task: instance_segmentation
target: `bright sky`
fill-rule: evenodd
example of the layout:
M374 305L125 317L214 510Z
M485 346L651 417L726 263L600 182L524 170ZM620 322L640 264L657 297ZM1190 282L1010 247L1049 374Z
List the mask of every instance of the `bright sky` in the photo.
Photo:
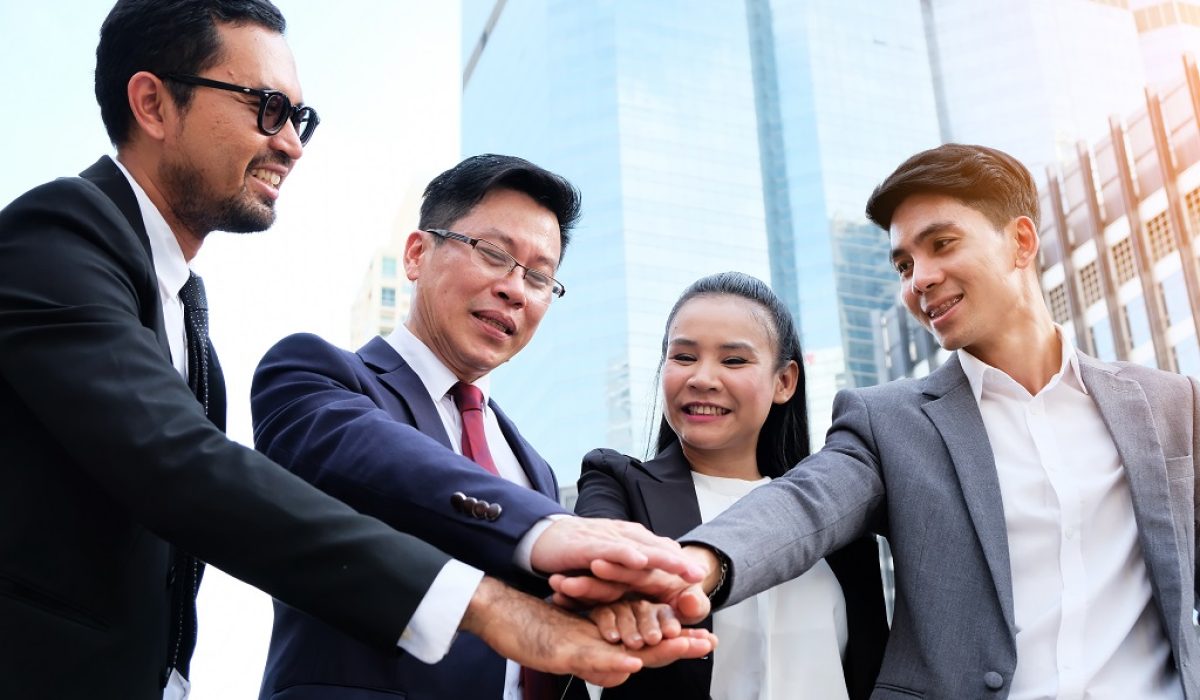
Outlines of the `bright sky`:
M275 227L269 232L247 236L215 234L207 240L194 266L205 277L212 317L211 332L225 369L230 397L230 433L241 442L250 442L248 403L250 377L258 361L271 344L291 332L315 332L343 346L349 342L349 310L374 250L396 226L411 227L416 222L399 220L398 209L409 187L418 187L459 160L459 6L454 0L275 0L288 19L288 37L298 63L306 101L319 111L322 123L282 190ZM112 154L95 103L92 81L98 30L111 4L105 0L56 0L42 3L0 2L0 155L0 206L48 179L78 173L104 154ZM270 600L264 595L210 568L201 591L199 645L193 665L193 700L257 697L270 629Z

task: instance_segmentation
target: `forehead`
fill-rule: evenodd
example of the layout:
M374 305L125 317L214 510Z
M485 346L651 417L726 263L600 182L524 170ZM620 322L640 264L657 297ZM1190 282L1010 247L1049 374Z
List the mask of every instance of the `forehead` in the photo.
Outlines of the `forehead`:
M221 52L219 62L205 72L208 77L249 87L274 89L284 92L295 104L303 101L294 57L283 35L270 29L254 24L239 24L217 23L217 33L221 40Z
M768 314L759 304L739 296L727 294L706 294L691 298L681 306L672 322L668 332L668 341L674 341L679 338L717 343L733 342L748 343L763 347L771 345L773 335Z
M525 265L538 263L556 268L561 252L561 232L556 215L544 206L525 193L509 189L496 189L490 191L463 217L454 222L450 228L474 237L483 238L506 248Z
M903 249L918 243L923 236L933 232L952 228L964 232L970 232L980 229L993 230L990 222L983 213L956 198L945 195L930 193L918 193L909 196L895 209L889 230L890 241L894 250Z

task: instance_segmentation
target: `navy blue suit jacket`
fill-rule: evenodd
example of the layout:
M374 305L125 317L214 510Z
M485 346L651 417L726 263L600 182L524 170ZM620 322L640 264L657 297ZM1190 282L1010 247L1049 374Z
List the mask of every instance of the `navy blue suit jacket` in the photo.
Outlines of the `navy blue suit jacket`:
M354 354L337 348L310 334L286 337L266 354L256 373L251 392L256 447L281 464L356 509L437 546L454 556L535 595L548 594L546 583L513 565L513 553L522 536L542 517L566 512L557 505L557 485L553 472L493 402L488 404L533 487L529 490L492 475L454 452L435 405L417 375L387 342L377 337ZM273 633L260 698L297 700L307 698L407 698L501 697L505 661L472 635L460 632L445 660L429 666L398 650L391 654L363 644L276 600ZM492 521L452 503L455 491L502 508L500 516ZM408 464L415 453L439 464L435 469L413 470Z

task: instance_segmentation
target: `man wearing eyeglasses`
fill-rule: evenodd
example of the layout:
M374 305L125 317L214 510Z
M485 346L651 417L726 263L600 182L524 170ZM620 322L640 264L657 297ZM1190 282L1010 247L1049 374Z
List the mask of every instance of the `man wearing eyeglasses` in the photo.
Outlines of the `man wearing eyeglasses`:
M413 285L409 319L387 337L376 337L355 353L341 350L310 334L288 337L267 353L256 373L251 395L256 444L264 453L349 504L459 556L465 546L486 560L486 571L535 595L550 593L543 580L532 573L558 568L540 551L541 539L551 538L578 519L549 520L559 514L555 474L490 397L489 373L525 348L545 314L566 292L554 277L579 211L578 193L565 179L515 156L483 155L469 158L434 179L425 190L418 227L407 238L402 264ZM410 698L536 698L539 678L530 678L470 635L460 635L445 660L433 667L418 663L412 656L380 653L283 604L278 604L261 699L302 684L313 698L349 698L367 688L400 692ZM415 453L441 457L442 463L431 469L413 468L407 457Z
M40 185L0 211L0 698L185 698L196 631L194 602L205 560L383 650L421 646L430 660L456 627L478 632L501 652L548 670L592 673L612 684L656 656L627 652L606 643L592 625L489 578L475 579L463 596L445 588L458 564L431 546L361 514L223 435L225 396L220 367L207 339L207 310L202 286L187 266L210 231L256 232L272 225L275 200L320 120L304 102L280 12L266 0L119 0L100 30L95 91L117 158L104 157L80 176ZM594 556L644 567L658 560L686 569L676 554L651 539L624 548L575 531L584 554L568 555L562 539L538 542L561 556L545 557L552 567L576 568ZM422 607L450 598L461 601L454 613L423 627L416 619ZM442 463L417 450L401 458L412 469L428 470ZM666 654L704 653L709 642L680 639Z

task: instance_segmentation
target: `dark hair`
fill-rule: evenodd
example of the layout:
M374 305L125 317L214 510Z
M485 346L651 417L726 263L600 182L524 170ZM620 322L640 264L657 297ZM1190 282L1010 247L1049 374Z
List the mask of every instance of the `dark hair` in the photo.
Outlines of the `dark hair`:
M572 184L564 178L519 157L490 154L471 156L434 178L424 190L419 226L423 230L438 228L448 229L468 214L492 190L509 189L526 194L555 215L560 228L560 263L569 241L569 232L580 216L580 194ZM438 245L443 241L439 238L434 238Z
M761 474L774 478L780 476L810 454L806 404L804 366L799 338L790 312L766 283L750 275L732 271L712 275L699 279L686 289L670 311L664 332L659 374L666 357L670 328L678 312L685 303L697 297L729 295L742 298L757 304L765 310L770 322L769 335L776 345L776 370L783 368L790 361L795 361L799 371L795 394L784 404L773 404L759 434L757 445L757 462ZM658 429L656 450L660 452L670 445L679 443L679 438L663 416Z
M998 150L982 146L950 143L918 153L904 162L874 190L866 206L866 216L884 230L889 230L895 212L904 200L913 194L924 193L940 194L952 197L984 214L996 228L1002 228L1017 217L1028 216L1039 227L1039 201L1037 188L1028 169L1011 155Z
M127 87L130 79L136 72L147 71L159 76L171 73L194 75L218 63L222 55L222 47L215 23L255 24L280 33L284 32L286 23L280 11L267 0L118 0L103 23L96 52L95 91L105 128L112 143L117 147L126 142L131 132L133 120L127 97ZM187 110L194 86L168 81L167 89L181 110Z

